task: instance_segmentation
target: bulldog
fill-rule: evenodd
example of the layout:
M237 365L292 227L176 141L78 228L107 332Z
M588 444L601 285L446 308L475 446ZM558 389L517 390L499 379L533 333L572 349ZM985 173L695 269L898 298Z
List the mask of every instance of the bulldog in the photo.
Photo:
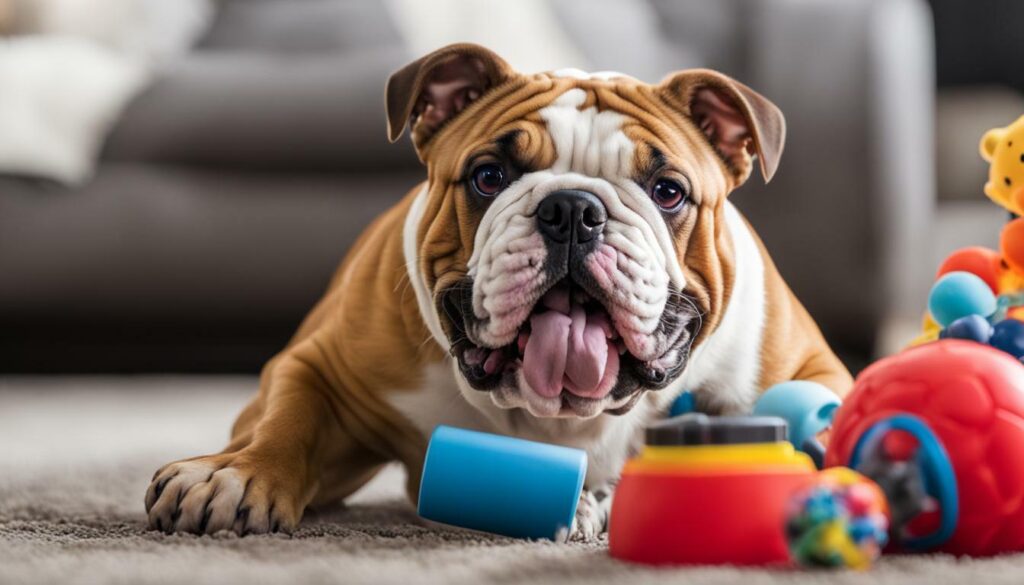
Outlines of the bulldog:
M222 452L171 463L157 470L144 499L151 528L166 531L259 533L294 530L307 507L340 501L370 480L387 462L400 461L408 471L408 494L415 501L428 437L435 426L445 424L585 449L590 463L572 535L589 539L605 528L607 496L624 461L639 448L643 426L663 415L682 390L694 391L701 410L711 413L748 413L760 391L781 380L815 380L843 394L853 382L804 308L784 283L757 236L726 196L750 177L755 159L766 182L775 173L784 144L785 122L777 106L743 84L711 70L682 70L655 86L615 73L586 74L578 70L522 75L487 48L458 43L429 54L393 74L385 90L390 141L396 141L407 126L428 178L364 231L342 263L326 292L286 347L262 371L259 393L237 418L229 444Z

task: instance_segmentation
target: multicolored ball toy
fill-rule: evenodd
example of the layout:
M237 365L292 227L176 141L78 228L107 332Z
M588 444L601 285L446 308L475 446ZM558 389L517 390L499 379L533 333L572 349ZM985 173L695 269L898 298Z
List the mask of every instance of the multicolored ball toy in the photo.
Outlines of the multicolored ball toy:
M867 569L880 555L888 540L888 510L884 493L875 483L857 472L844 468L831 468L820 473L812 484L795 497L789 509L786 531L793 559L801 566L834 567L845 567L861 570Z

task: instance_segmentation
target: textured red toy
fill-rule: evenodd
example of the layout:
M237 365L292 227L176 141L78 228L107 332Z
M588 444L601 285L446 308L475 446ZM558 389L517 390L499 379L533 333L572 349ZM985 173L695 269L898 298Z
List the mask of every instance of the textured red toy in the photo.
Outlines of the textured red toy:
M919 346L875 363L859 376L853 389L835 419L826 461L827 466L848 465L864 442L865 435L882 421L903 417L922 420L942 445L955 478L955 526L948 536L926 550L981 556L1024 550L1024 366L1009 355L991 347L967 341L946 340ZM920 534L934 528L938 521L935 513L923 514L906 526ZM913 449L913 441L896 432L886 449Z

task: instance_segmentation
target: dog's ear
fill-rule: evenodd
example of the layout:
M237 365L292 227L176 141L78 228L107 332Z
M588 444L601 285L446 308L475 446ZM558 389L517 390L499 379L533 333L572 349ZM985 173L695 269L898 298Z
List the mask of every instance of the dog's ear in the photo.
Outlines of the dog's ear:
M758 158L762 175L767 183L771 179L777 169L784 145L786 129L784 117L779 109L766 98L743 84L715 71L697 69L684 71L668 76L659 86L666 100L687 115L704 134L735 176L738 184L744 182L751 174L753 154Z
M413 144L419 149L444 125L487 91L509 79L513 74L511 67L502 59L490 50L475 44L461 43L446 46L419 59L392 74L386 85L386 101L389 140L394 143L402 134L407 124L411 126Z

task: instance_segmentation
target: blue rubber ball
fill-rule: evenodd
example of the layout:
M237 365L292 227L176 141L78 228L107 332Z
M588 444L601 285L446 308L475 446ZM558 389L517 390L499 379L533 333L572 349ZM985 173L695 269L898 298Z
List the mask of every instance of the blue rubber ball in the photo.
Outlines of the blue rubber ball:
M945 274L934 284L929 295L928 308L935 321L943 327L947 327L958 319L970 315L978 315L986 318L996 311L996 299L994 293L982 279L971 273L958 271Z
M1019 359L1024 357L1024 323L1015 319L1007 319L996 324L993 333L989 342L993 347L1004 351Z
M968 340L977 342L987 344L992 336L993 332L993 327L987 319L979 315L969 315L960 318L951 323L948 327L942 330L940 334L940 338L947 338Z

